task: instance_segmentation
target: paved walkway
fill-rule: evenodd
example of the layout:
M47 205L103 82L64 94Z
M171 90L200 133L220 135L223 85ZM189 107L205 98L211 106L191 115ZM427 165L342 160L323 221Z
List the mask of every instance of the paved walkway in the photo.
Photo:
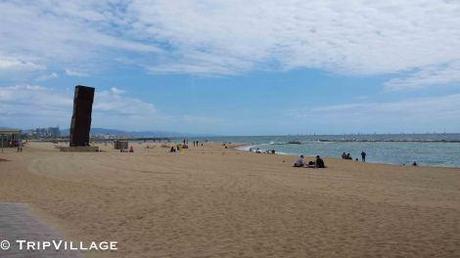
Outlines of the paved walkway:
M60 234L47 225L39 221L38 218L32 215L27 205L19 203L4 203L0 202L0 257L15 258L23 257L38 258L43 258L50 257L55 258L59 257L66 258L78 258L83 256L79 252L73 251L57 251L51 248L44 251L33 251L19 250L19 245L15 240L41 241L64 240ZM10 244L10 248L7 251L3 250L7 244L5 244L4 240L8 240Z

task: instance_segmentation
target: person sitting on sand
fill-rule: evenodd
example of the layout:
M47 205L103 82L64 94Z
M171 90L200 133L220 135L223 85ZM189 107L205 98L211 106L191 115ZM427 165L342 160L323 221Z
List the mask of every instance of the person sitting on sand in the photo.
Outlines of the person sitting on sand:
M325 166L324 162L320 157L319 155L316 156L316 160L315 162L316 168L325 168Z
M347 159L347 155L344 151L341 156L342 159Z
M347 153L346 155L346 159L351 160L352 160L352 157L350 153Z
M170 150L171 154L172 152L176 152L176 150L173 145Z
M415 160L412 164L412 166L417 166L417 164Z
M306 165L305 163L305 167L308 168L316 168L316 165L314 161L309 161Z
M304 156L302 155L300 155L299 159L296 160L293 166L296 167L304 167L305 163L304 160Z

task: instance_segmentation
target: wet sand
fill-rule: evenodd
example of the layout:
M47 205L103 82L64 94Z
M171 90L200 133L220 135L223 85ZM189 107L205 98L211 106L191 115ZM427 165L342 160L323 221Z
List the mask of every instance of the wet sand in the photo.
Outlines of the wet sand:
M67 238L76 241L119 241L119 251L110 253L98 252L85 253L89 257L434 257L460 257L460 168L405 167L330 159L326 159L327 169L291 168L295 157L241 152L233 149L224 149L219 143L175 153L168 153L169 149L157 145L148 150L144 144L134 146L135 153L122 153L111 150L110 146L100 145L107 152L95 153L61 153L51 143L33 143L26 146L21 154L10 150L0 154L0 159L10 160L0 163L0 202L27 203L38 216L64 233Z

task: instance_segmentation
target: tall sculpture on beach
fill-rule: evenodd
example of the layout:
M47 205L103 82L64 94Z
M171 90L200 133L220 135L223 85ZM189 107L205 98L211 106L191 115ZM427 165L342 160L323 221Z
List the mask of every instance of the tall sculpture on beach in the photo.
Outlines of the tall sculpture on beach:
M70 132L70 146L89 146L89 138L91 123L92 104L93 104L95 88L79 85L78 84L75 88L74 98L73 113L71 121Z

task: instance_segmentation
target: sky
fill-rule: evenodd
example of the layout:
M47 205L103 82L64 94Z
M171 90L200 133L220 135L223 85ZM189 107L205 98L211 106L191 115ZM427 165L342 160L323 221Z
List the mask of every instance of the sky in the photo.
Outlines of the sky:
M460 132L460 1L454 0L322 1L234 0L145 1L92 0L70 1L48 0L26 1L0 0L0 127L30 128L54 126L69 128L75 84L96 87L92 126L133 131L155 130L218 135L340 134L345 133L397 133Z

